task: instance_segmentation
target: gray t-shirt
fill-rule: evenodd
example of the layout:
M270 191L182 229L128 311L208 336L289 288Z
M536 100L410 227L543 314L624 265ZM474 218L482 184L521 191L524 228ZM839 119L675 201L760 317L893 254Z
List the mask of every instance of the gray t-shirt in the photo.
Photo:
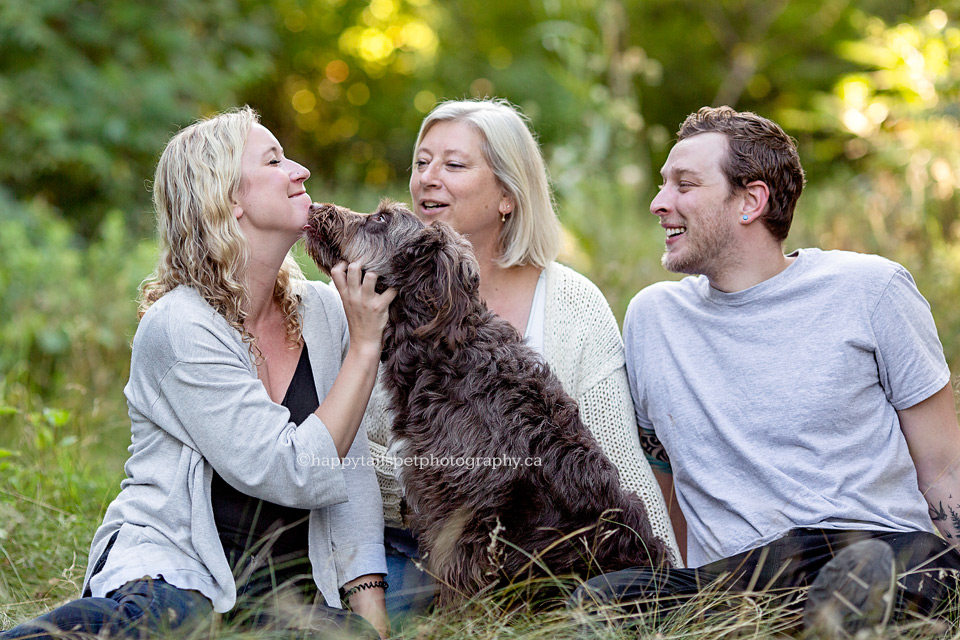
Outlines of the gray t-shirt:
M798 527L908 531L934 531L896 412L919 403L944 387L950 376L929 308L907 270L883 257L803 248L784 272L745 291L727 294L712 288L704 276L654 284L632 299L623 324L627 367L639 425L655 431L671 460L679 503L688 523L688 566L696 567L767 543Z

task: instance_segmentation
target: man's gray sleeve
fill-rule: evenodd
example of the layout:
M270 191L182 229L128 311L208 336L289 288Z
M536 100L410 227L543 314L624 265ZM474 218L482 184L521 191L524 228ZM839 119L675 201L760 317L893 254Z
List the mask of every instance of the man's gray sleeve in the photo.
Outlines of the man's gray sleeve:
M871 316L871 321L876 341L876 358L881 385L889 402L897 411L911 407L928 398L941 389L949 382L950 374L929 305L918 290L912 276L900 266L895 272L880 298Z

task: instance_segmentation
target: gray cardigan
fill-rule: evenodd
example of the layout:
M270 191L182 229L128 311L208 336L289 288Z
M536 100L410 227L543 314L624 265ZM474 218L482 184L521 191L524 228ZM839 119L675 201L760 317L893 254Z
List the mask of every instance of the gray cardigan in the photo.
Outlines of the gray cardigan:
M236 602L236 585L217 534L209 490L214 469L233 487L246 494L286 506L309 509L309 555L315 580L328 606L340 607L339 586L361 575L386 573L381 499L370 458L365 430L360 430L342 466L331 436L322 421L313 414L299 426L289 422L289 410L272 402L259 379L248 349L238 332L191 288L181 286L163 296L143 315L133 342L130 379L125 389L132 426L132 441L120 493L108 508L91 546L84 591L100 597L135 578L160 576L176 587L198 590L211 600L217 612L229 611ZM308 281L302 296L303 337L308 347L318 397L325 398L339 370L348 345L347 323L337 292L329 285ZM112 538L113 542L104 562L103 553Z

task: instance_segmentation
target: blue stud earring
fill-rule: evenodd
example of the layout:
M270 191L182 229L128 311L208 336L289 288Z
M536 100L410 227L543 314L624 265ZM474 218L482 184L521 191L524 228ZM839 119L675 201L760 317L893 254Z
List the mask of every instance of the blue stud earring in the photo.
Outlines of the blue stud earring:
M747 221L749 220L749 216L747 215L743 215L742 217L743 221Z

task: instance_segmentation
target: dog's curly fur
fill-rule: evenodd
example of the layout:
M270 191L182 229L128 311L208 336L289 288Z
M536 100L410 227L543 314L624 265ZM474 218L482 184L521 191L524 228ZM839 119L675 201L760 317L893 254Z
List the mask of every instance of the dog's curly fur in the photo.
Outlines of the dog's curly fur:
M401 205L384 201L373 215L358 214L336 205L314 205L306 232L307 252L327 274L337 261L359 262L379 276L378 285L397 289L384 339L385 383L392 395L393 433L402 443L398 457L457 460L510 457L530 463L514 466L402 465L402 480L424 557L440 584L439 603L448 605L495 585L536 575L587 575L634 566L669 563L664 543L652 534L642 499L621 489L617 471L580 420L578 408L543 361L524 343L514 327L486 308L478 293L479 269L468 242L441 222L427 227Z

